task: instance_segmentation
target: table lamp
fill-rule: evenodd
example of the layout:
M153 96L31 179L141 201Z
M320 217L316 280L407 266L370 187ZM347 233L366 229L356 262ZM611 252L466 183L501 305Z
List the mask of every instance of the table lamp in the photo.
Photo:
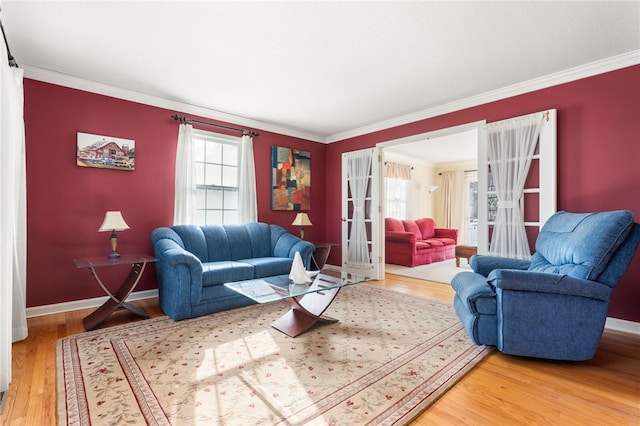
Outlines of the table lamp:
M118 242L118 237L115 231L118 231L130 229L126 222L124 220L120 211L107 211L103 222L98 231L100 232L111 231L110 240L111 247L112 253L107 257L112 258L117 258L121 255L116 251Z
M308 213L297 213L296 217L292 223L292 225L295 225L300 226L300 238L304 240L304 226L312 226L312 224L307 214Z

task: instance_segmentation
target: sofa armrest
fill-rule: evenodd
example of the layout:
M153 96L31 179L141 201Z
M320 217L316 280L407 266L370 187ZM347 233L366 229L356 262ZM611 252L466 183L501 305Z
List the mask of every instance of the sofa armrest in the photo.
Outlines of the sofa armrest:
M435 238L449 238L454 239L457 245L457 243L459 231L458 229L448 228L435 228Z
M291 248L289 254L289 258L294 258L296 252L299 252L303 261L306 270L311 270L311 259L312 255L315 250L315 246L310 242L305 240L299 239Z
M284 228L276 225L271 225L272 250L271 254L272 256L285 258L286 257L294 259L296 251L300 253L304 265L307 270L310 270L311 266L311 257L316 247L312 243L287 232Z
M469 260L469 264L473 271L486 277L495 269L512 269L525 270L530 266L530 261L496 256L478 255L474 255Z
M180 264L186 265L190 268L198 268L202 273L202 268L201 261L192 253L186 250L174 240L169 238L161 238L154 241L154 248L155 256L160 262L164 262L171 267L176 267Z
M414 233L407 232L393 231L386 231L385 234L385 241L403 242L409 244L413 244L417 241Z
M153 241L155 256L158 260L156 264L160 307L168 316L175 320L192 317L192 304L199 303L202 293L202 285L203 269L202 264L198 257L183 248L176 240L177 236L166 231L166 238L160 231L156 234L154 230Z
M608 286L597 282L560 274L535 272L518 270L499 269L491 272L487 279L488 283L495 289L500 289L504 291L543 293L570 296L575 296L589 298L608 302L612 291Z

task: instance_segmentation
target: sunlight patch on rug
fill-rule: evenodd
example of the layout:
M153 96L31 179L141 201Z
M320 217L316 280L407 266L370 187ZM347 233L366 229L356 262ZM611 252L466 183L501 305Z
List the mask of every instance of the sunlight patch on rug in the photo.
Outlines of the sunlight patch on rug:
M435 301L363 285L343 288L327 313L341 321L334 324L319 326L293 339L270 327L270 323L288 310L288 304L278 303L255 305L179 322L163 317L85 333L58 340L57 350L58 418L61 425L115 424L216 425L308 424L315 425L406 424L439 397L488 353L489 348L474 345L467 336L452 306Z

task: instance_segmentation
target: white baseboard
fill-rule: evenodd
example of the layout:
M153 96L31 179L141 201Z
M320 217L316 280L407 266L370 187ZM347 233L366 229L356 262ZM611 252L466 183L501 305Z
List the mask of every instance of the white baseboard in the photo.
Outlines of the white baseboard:
M108 298L108 296L94 298L41 306L26 308L26 314L27 318L72 311L82 309L97 307L101 306ZM625 332L640 335L640 323L614 318L607 317L605 325L605 328L613 330ZM158 297L158 289L133 292L127 299L129 301ZM339 269L334 265L325 265L329 269Z
M625 332L640 335L640 323L614 318L607 317L605 324L605 328L613 330Z
M109 297L107 296L81 300L54 304L31 307L26 309L26 314L27 318L53 314L101 306ZM132 292L126 301L132 301L156 297L158 296L158 290L156 289Z

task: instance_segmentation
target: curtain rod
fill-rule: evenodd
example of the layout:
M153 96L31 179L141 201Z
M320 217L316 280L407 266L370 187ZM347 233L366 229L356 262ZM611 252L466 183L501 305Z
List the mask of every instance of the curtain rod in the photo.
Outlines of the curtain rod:
M7 49L8 61L9 66L12 67L19 68L18 64L17 63L11 53L10 50L8 42L3 25L2 26L2 22L0 19L0 29L2 32L3 37L6 48Z
M258 132L251 130L241 129L212 123L198 120L175 114L170 117L181 123L186 124L197 123L210 126L241 132L245 135L255 136L259 136Z
M464 173L477 172L477 170L464 170ZM440 172L439 171L438 175L442 175L444 173Z

